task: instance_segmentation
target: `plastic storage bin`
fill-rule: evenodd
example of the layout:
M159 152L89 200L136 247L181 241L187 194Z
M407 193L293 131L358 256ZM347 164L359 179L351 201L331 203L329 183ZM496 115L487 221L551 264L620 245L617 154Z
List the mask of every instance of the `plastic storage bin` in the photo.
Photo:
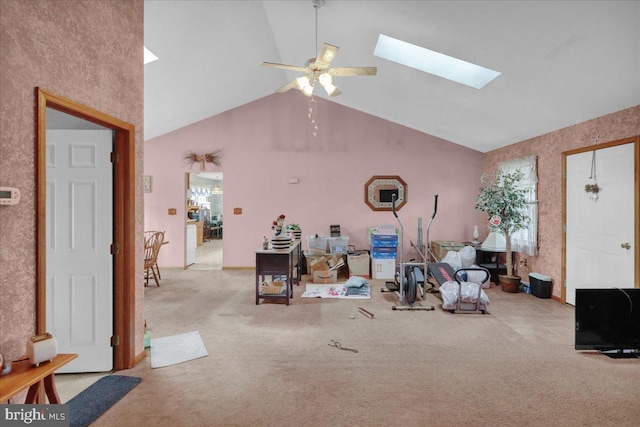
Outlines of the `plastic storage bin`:
M341 236L339 237L328 237L328 241L330 253L335 254L347 254L348 250L349 242L349 236Z
M312 236L307 236L307 251L312 254L326 254L328 247L328 236L320 236L314 235Z
M550 277L543 275L539 273L530 273L529 276L531 293L535 296L541 298L550 298L552 289L552 282Z

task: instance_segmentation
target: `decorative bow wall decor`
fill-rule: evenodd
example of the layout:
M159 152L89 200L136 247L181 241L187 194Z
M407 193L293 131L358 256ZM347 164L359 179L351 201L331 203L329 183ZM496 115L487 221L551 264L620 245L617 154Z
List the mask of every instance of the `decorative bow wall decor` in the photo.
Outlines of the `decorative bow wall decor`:
M203 154L198 154L194 152L185 152L183 158L191 167L196 163L200 163L201 170L204 171L205 169L206 163L210 163L218 167L222 166L221 165L221 150L215 150L215 151Z

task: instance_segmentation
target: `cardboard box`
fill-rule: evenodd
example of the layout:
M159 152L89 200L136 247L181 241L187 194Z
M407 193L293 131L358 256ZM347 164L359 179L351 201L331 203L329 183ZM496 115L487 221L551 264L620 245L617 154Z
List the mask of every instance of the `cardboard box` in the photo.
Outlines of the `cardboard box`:
M431 248L434 254L438 260L442 260L446 256L447 252L452 251L458 251L464 248L465 246L464 242L450 241L431 241Z
M343 260L343 255L333 255L325 257L330 268L331 269L338 269L345 265L344 258Z
M396 258L372 258L371 263L371 267L373 279L394 279L395 275Z
M397 258L397 248L393 247L372 247L371 250L371 257L375 259L393 259Z
M312 282L315 283L337 283L337 270L314 270L312 276Z
M325 256L319 256L319 257L311 259L309 262L309 272L316 271L330 270L330 267Z
M357 276L366 278L370 278L370 259L368 251L362 251L357 253L351 253L347 255L347 263L349 271L349 277L353 276Z
M311 274L312 271L311 264L313 261L324 256L325 255L314 254L304 251L304 255L306 262L306 270L307 274Z
M370 235L370 246L373 248L385 248L392 247L394 248L398 246L398 234L382 234L374 233Z
M368 229L370 234L374 233L381 234L397 234L399 230L396 230L395 226L391 224L381 224L376 227L372 227Z
M307 260L307 274L312 275L317 271L326 271L333 270L339 273L341 268L345 265L345 255L341 255L337 254L333 255L311 255L305 253ZM348 273L345 268L343 276L347 276Z

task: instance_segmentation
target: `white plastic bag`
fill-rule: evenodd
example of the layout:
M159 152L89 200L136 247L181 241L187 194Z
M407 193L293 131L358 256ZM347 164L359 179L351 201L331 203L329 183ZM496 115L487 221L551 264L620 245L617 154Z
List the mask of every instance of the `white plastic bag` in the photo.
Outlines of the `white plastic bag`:
M442 297L443 304L442 305L443 309L448 310L456 308L456 304L458 292L458 287L457 282L453 281L447 281L440 286L439 290Z
M470 246L466 246L459 251L462 267L471 267L475 263L476 257L476 251L474 247Z
M466 271L467 275L467 281L479 284L484 288L489 288L490 282L490 274L487 278L487 275L484 271L476 271L472 270L470 271ZM475 268L479 268L476 264L469 266ZM481 281L486 278L484 282Z
M448 310L456 309L459 290L459 284L455 281L447 281L439 287L443 302L443 309ZM470 303L474 303L477 301L478 291L478 283L461 282L461 302ZM485 292L482 289L480 299L482 304L487 305L490 303L489 299Z
M462 267L462 263L459 252L453 251L449 251L442 260L441 262L446 263L448 263L454 270L454 271L459 269Z

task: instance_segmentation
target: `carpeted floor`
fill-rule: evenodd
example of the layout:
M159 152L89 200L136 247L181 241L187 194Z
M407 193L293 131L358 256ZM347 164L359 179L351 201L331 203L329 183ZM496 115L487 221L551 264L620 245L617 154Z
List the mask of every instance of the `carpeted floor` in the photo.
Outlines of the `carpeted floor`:
M162 271L162 286L145 288L145 314L152 337L176 334L198 329L210 356L178 365L152 370L148 358L123 374L141 377L144 381L94 423L99 426L147 426L156 425L207 426L635 426L640 418L640 360L614 360L598 354L576 352L573 348L573 307L525 294L507 294L496 288L487 289L490 315L454 315L440 310L438 297L428 294L426 304L437 306L435 311L391 311L396 302L393 294L379 292L385 281L371 281L371 300L319 299L299 298L305 286L295 287L291 306L271 301L255 305L253 271ZM357 354L327 345L333 340L345 347L359 350ZM358 306L376 314L372 320L360 314Z

